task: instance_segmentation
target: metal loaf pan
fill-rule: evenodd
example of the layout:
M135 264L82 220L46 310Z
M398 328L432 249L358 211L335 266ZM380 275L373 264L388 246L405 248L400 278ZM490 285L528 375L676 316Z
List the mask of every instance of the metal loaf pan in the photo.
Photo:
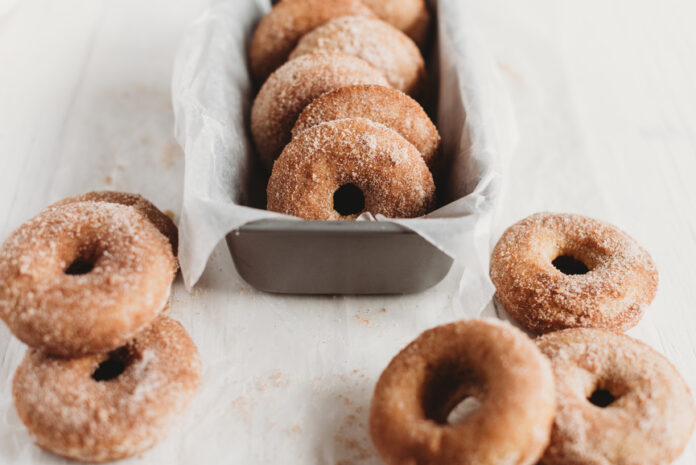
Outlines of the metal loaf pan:
M249 223L227 235L227 243L237 271L244 280L259 290L276 293L315 294L400 294L420 292L434 285L443 279L452 266L453 259L415 233L397 224L385 222L372 222L264 220Z
M275 293L306 294L399 294L416 293L432 287L443 279L452 267L453 259L418 234L400 225L383 221L317 221L262 220L245 224L225 237L237 271L244 280L259 290ZM430 82L439 82L438 48L435 37L438 25L434 23L432 42L429 52L428 71ZM435 110L438 98L437 87L421 102L426 109ZM430 1L433 20L437 18L437 1ZM265 198L263 203L254 207L265 208ZM438 112L429 111L432 117Z

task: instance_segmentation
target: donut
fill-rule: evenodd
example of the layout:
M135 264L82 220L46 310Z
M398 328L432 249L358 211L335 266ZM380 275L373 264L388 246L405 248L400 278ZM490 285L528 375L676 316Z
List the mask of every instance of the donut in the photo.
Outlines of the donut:
M35 349L28 349L14 376L12 392L17 413L39 446L52 453L75 460L90 462L103 462L130 457L154 446L162 437L175 416L187 406L198 388L201 371L201 366L196 346L180 323L165 316L160 316L145 330L134 339L111 353L69 359L55 358Z
M176 261L169 242L150 221L132 207L106 202L77 202L45 210L12 233L0 247L0 316L16 336L28 345L56 356L71 357L110 351L124 344L160 314L169 296L170 286L176 271Z
M424 0L363 0L363 2L373 10L380 18L406 33L415 42L422 48L426 45L430 24L430 16Z
M490 268L490 276L496 288L496 299L516 321L531 331L541 333L573 327L605 328L622 331L634 326L642 316L645 307L651 303L657 291L658 275L656 267L649 254L624 232L609 224L595 219L572 214L537 213L515 224L506 230L493 250Z
M345 16L331 20L308 33L301 39L290 55L290 59L311 53L322 52L342 53L356 56L366 61L382 73L393 87L411 95L418 95L423 87L425 78L425 64L418 48L410 38L389 24L379 19L356 16Z
M693 431L696 420L696 406L687 385L669 361L648 346L627 336L600 329L575 328L547 334L537 339L538 348L551 360L555 378L558 407L552 431L550 444L541 461L546 465L604 465L617 464L648 465L672 463L683 451Z
M341 119L362 117L382 124L397 132L418 149L427 165L432 168L436 160L440 142L440 136L435 126L420 105L414 100L398 90L378 85L355 85L341 88L323 95L316 99L303 110L293 128L292 133L294 137L307 129L323 122Z
M156 226L158 230L168 238L171 244L175 256L177 255L178 243L178 231L177 227L171 218L160 210L152 203L140 195L129 193L113 191L94 191L61 200L48 207L49 208L65 205L70 203L90 201L113 203L131 206L144 216Z
M267 186L267 209L311 220L342 220L355 219L362 211L392 217L408 218L425 214L433 206L435 190L432 176L416 148L394 131L382 125L363 118L354 118L321 123L301 133L288 144L275 164Z
M356 84L372 84L389 85L383 75L362 59L350 55L318 53L299 57L286 63L273 73L263 85L253 103L251 111L251 129L256 148L263 162L269 170L285 145L290 141L292 128L305 106L324 93L346 86Z
M375 17L374 12L359 0L282 0L274 6L272 10L261 19L253 35L249 51L250 66L253 74L259 82L264 81L272 72L286 61L288 56L302 36L331 19L346 15L351 15Z
M531 465L537 462L548 443L555 410L554 383L550 363L524 333L508 324L486 320L468 320L447 324L426 331L404 349L391 361L378 380L371 404L369 423L372 440L379 454L387 465L421 464L438 465ZM456 422L447 417L462 400L478 400L478 408Z

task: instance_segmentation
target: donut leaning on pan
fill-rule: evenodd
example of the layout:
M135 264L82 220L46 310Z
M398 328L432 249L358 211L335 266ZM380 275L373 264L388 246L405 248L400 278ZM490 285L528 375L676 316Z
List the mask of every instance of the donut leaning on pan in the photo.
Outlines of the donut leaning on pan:
M330 53L317 53L301 56L286 63L273 73L263 85L253 103L251 111L251 132L258 152L262 160L269 169L286 144L290 141L292 128L303 109L316 98L325 93L343 87L356 84L371 84L388 85L384 76L364 60L350 55Z
M305 34L330 19L346 15L355 15L375 17L374 12L359 0L282 0L274 6L272 10L261 19L254 33L249 51L250 64L253 74L258 82L263 82L273 71L284 63L300 38Z
M363 0L363 2L373 10L380 18L406 33L413 40L417 43L420 48L424 47L427 41L431 18L424 0Z
M360 57L382 72L392 86L410 95L419 95L423 89L425 78L425 64L418 48L410 38L397 29L382 20L356 16L345 16L334 19L315 29L304 36L290 55L290 59L310 53L321 52L343 53Z
M315 126L301 133L288 144L274 166L267 188L267 206L269 210L296 216L311 220L346 220L353 219L363 212L401 218L421 216L433 206L435 189L432 176L416 148L397 133L383 125L363 118L355 118L326 122Z
M436 162L440 141L440 137L437 129L418 102L396 89L377 85L356 85L341 88L323 95L316 99L303 110L293 128L292 133L294 138L305 130L323 122L351 118L362 117L382 124L397 132L417 148L428 166L432 168Z

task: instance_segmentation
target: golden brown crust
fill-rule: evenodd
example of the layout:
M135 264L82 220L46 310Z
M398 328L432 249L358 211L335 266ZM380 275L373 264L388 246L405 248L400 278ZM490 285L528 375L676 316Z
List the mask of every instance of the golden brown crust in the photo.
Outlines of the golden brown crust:
M299 57L286 63L273 73L263 85L252 106L251 115L251 131L258 153L268 169L271 169L274 161L291 138L291 130L303 109L316 98L325 93L345 86L357 84L370 84L389 85L383 75L362 59L349 55L329 53L317 53Z
M149 327L111 357L121 359L126 365L124 371L113 379L97 381L92 377L99 365L111 356L104 354L72 359L53 358L33 349L29 349L14 376L12 393L18 414L39 446L50 452L78 461L101 462L126 458L152 447L164 434L173 417L181 412L192 398L199 384L201 368L196 347L181 324L161 315Z
M333 198L335 191L345 184L352 184L361 190L364 196L364 211L391 217L413 217L425 214L433 206L435 189L432 176L416 148L394 131L380 124L361 118L325 122L301 133L288 144L274 165L267 189L267 206L269 210L315 220L353 219L356 215L342 216L334 209Z
M113 203L97 202L77 202L47 209L21 226L7 238L0 248L0 316L18 338L30 346L58 356L70 357L108 351L119 347L152 322L165 305L176 270L176 261L169 241L135 208ZM73 273L70 268L77 263L93 265L92 270Z
M380 18L406 33L409 37L417 43L420 48L424 47L428 38L431 19L426 5L425 0L363 0L363 2L375 12Z
M467 320L444 325L426 331L399 353L383 372L376 386L370 413L370 433L380 456L389 465L417 464L428 465L487 465L491 464L528 465L535 464L547 446L555 409L554 384L550 364L525 334L508 324L489 320ZM462 421L455 424L446 423L449 410L470 395L477 398L482 405Z
M316 99L303 110L293 128L292 133L294 138L305 130L323 122L360 117L383 124L401 135L420 151L426 164L431 168L436 162L440 141L440 136L435 126L418 102L396 89L377 85L355 85L341 88L323 95Z
M558 407L551 437L551 443L542 460L545 465L608 465L619 464L648 465L672 463L682 452L692 433L696 419L696 406L687 385L669 361L646 345L625 335L597 329L570 329L545 335L537 340L538 347L550 358L555 376ZM615 400L604 407L597 406L588 400L597 389L608 391Z
M374 17L373 11L359 0L282 0L266 15L260 21L253 35L249 51L250 65L254 76L259 82L263 82L271 73L285 62L288 56L302 36L317 27L334 18L347 15L354 15Z
M394 88L411 95L419 95L424 88L425 78L425 63L416 44L407 36L389 24L379 19L356 16L344 16L330 21L308 33L301 39L290 55L290 59L317 52L342 53L359 57L366 61L383 74Z
M491 258L490 275L495 286L497 299L513 318L530 330L539 333L574 327L589 327L625 330L635 325L656 294L658 281L657 269L649 254L624 232L605 222L578 215L567 214L537 213L519 222L507 229L495 247ZM551 263L559 256L570 256L584 263L591 270L584 274L569 275L562 272Z
M86 193L64 199L57 202L48 207L49 208L64 205L71 203L89 201L115 203L134 207L139 212L142 214L156 226L158 230L168 238L171 244L175 256L177 255L178 245L178 228L170 217L164 213L148 200L138 194L113 191L92 191Z

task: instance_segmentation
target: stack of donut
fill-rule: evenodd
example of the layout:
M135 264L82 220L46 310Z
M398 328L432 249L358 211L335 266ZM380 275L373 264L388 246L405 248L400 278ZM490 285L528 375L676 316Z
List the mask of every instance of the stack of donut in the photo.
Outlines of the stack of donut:
M15 230L0 247L0 316L15 336L30 346L13 379L13 396L17 412L39 446L58 455L81 461L101 462L129 457L153 446L165 431L172 418L188 404L199 384L201 366L196 347L181 324L161 314L167 308L171 284L176 274L177 229L171 219L139 195L111 192L91 192L53 204Z
M628 464L637 465L668 464L675 460L686 446L696 423L696 405L687 384L669 361L648 346L619 332L634 326L657 292L657 270L649 254L624 232L607 223L580 215L541 213L530 216L507 229L493 251L490 270L498 301L523 328L544 335L533 341L516 327L499 321L473 320L456 322L426 331L393 359L377 382L371 408L370 429L373 441L385 462L393 465L409 463L427 464L602 465Z
M434 205L435 187L431 170L437 161L440 138L437 130L417 100L425 91L425 63L419 48L424 46L428 35L430 16L423 0L281 0L259 23L253 36L249 52L252 75L262 84L251 108L251 131L258 155L271 173L267 188L267 209L312 220L354 219L364 212L392 217L416 217L427 213Z

